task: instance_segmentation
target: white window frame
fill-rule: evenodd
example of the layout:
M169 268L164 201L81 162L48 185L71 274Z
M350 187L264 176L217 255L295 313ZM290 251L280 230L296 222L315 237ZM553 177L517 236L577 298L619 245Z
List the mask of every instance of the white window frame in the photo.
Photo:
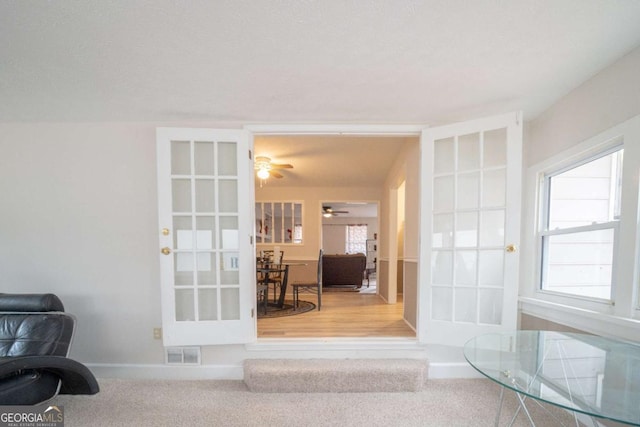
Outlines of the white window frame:
M537 263L539 292L554 295L559 295L578 299L611 304L615 304L616 278L617 259L615 255L618 251L619 229L620 220L616 219L596 224L557 229L549 229L550 199L550 183L551 179L563 173L597 160L624 149L623 140L617 140L606 144L607 148L579 159L573 159L541 174L540 191L542 198L540 205L540 227L537 237L538 252ZM546 258L544 248L544 240L548 237L608 229L613 230L614 236L610 298L606 299L556 291L544 288L546 264Z
M521 313L596 334L637 341L640 330L640 218L639 202L640 184L640 114L628 120L528 168L524 177L523 217L519 304ZM624 146L621 211L618 236L618 245L614 250L614 257L619 261L612 277L615 284L615 303L540 290L541 248L538 233L542 230L543 222L541 206L544 202L544 177L552 172L595 156L620 145L621 140Z

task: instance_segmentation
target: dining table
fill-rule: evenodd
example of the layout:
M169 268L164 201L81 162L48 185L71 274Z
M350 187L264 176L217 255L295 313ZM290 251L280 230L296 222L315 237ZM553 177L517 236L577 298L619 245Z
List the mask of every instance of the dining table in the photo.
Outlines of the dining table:
M285 300L289 275L289 268L293 266L302 266L307 265L307 263L301 262L287 262L279 264L272 264L267 261L261 263L259 259L256 270L258 274L258 285L267 285L266 295L265 297L268 301L268 288L269 278L276 274L281 274L280 292L276 302L272 304L280 309L284 307Z

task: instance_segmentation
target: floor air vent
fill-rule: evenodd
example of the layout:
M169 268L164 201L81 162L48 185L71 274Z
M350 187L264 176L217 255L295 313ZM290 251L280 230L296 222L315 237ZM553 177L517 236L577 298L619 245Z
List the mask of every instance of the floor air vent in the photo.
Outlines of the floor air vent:
M171 347L166 349L165 358L165 362L168 364L195 365L201 365L201 351L200 347Z

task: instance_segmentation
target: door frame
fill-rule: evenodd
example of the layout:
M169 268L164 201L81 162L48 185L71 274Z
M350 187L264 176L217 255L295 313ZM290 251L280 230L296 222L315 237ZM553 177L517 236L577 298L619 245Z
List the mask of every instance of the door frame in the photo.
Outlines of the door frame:
M255 124L242 127L249 132L252 149L253 149L253 136L258 135L330 135L353 136L410 136L419 138L420 150L420 180L419 193L420 199L419 225L420 235L431 235L425 231L430 231L424 216L430 214L431 210L428 201L432 196L432 188L423 184L427 176L425 170L427 165L425 160L426 144L424 132L432 127L426 124L392 125L324 124L320 125L290 124L277 124L261 125ZM428 317L428 310L423 308L429 304L428 289L429 282L423 278L430 272L430 249L427 248L426 239L419 239L417 276L418 280L416 303L417 316L416 321L416 338L397 342L413 341L422 344L434 343L427 334ZM501 121L508 117L515 120L522 127L522 112L510 112L488 117L474 118L460 122L453 122L439 127L474 127L477 123L492 120ZM521 207L511 205L506 208L519 216ZM522 178L521 174L514 177L510 177L507 169L507 179L515 179L517 186ZM516 301L518 291L517 287L508 291L516 293ZM513 312L517 312L517 306L508 308ZM521 155L522 148L521 143L517 149Z
M273 124L265 125L252 124L242 127L250 133L250 141L252 151L253 149L253 140L255 136L277 135L288 136L298 135L351 136L391 136L396 137L403 136L414 137L418 138L420 144L422 144L421 138L422 132L426 129L430 127L426 124L422 125L417 124L407 125L373 125L343 124L306 125L302 124ZM404 338L393 341L399 343L422 341L420 331L420 317L418 317L416 327L416 338ZM419 285L417 291L418 298L415 300L417 312L420 312L419 306L420 296L422 292ZM394 229L398 226L394 221L393 227ZM380 212L381 207L378 203L378 211ZM366 336L363 340L371 341Z

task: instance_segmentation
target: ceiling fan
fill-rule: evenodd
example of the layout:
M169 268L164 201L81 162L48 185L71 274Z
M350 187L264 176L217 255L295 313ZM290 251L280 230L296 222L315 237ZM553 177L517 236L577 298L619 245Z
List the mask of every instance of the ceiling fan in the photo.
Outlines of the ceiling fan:
M333 209L329 206L323 206L323 216L328 218L329 217L336 216L339 214L348 214L349 212L350 211L336 210Z
M272 163L270 158L265 156L256 156L254 164L254 167L257 172L257 176L262 180L266 179L270 176L276 178L281 178L284 176L275 170L282 169L290 169L294 167L290 164L280 164Z

